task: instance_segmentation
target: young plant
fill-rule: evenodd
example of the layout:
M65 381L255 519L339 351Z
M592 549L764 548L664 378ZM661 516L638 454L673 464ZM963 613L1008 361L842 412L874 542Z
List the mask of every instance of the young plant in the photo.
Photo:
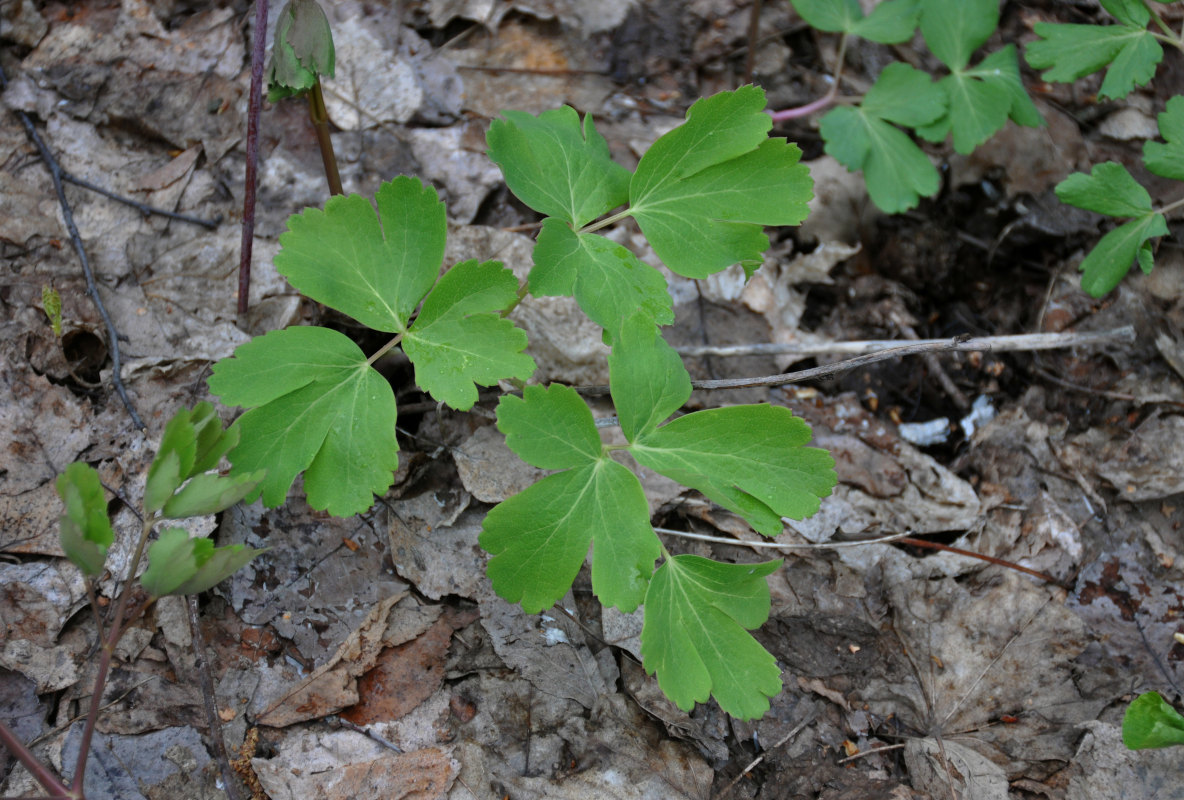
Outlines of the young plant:
M1122 727L1123 744L1129 749L1145 749L1184 745L1184 717L1156 692L1147 692L1136 698L1128 708L1124 716Z
M1184 34L1173 33L1151 6L1140 0L1102 0L1102 5L1119 23L1107 26L1037 23L1033 29L1042 39L1027 46L1026 57L1031 66L1046 70L1041 77L1048 81L1071 82L1109 66L1097 96L1118 99L1151 80L1163 55L1162 42L1184 50ZM1105 234L1081 263L1083 289L1098 298L1115 288L1136 261L1146 274L1154 267L1153 239L1169 234L1164 214L1184 204L1182 199L1160 207L1154 206L1150 194L1118 163L1108 162L1094 166L1090 174L1074 173L1056 187L1057 196L1064 203L1128 221ZM1153 174L1184 181L1184 96L1171 97L1157 121L1163 142L1145 142L1143 152L1144 165ZM1147 29L1152 21L1161 32Z
M998 0L886 0L865 17L857 0L792 0L795 9L806 22L821 31L841 33L833 90L826 97L800 108L773 113L776 120L794 118L840 102L818 122L826 151L851 171L863 171L872 203L887 213L899 213L915 207L922 196L934 196L940 187L940 176L928 157L901 128L912 129L920 138L937 143L951 136L956 153L968 154L991 137L1010 120L1031 128L1044 123L1021 84L1015 45L1005 45L971 66L971 57L998 28ZM838 97L848 39L854 35L887 45L909 41L918 27L930 51L948 68L948 74L938 80L902 61L887 65L863 98Z
M141 559L147 549L148 565L138 581L150 599L136 613L143 613L158 597L199 593L216 585L261 552L238 544L216 548L209 539L191 537L184 528L165 528L150 545L151 533L160 522L218 513L252 492L263 477L262 472L225 476L213 472L224 455L238 443L238 430L224 431L213 405L202 402L191 411L183 408L167 423L159 449L149 469L143 503L142 528L124 584L106 631L99 616L94 581L103 573L108 551L115 539L108 515L107 503L98 473L86 463L72 463L58 479L55 486L66 508L60 522L60 543L68 559L84 573L89 597L99 625L99 662L74 773L69 783L37 759L6 725L0 722L0 744L14 755L51 797L84 798L86 764L109 668L117 645L132 619L126 619L133 583Z
M269 470L260 490L266 505L278 505L301 470L310 504L340 515L361 512L389 487L398 460L392 389L371 366L377 357L399 343L415 366L417 384L438 400L465 411L477 400L476 385L530 377L535 363L523 353L526 337L504 317L525 295L571 295L611 342L610 385L627 445L603 445L588 407L572 388L529 386L498 404L498 424L511 448L532 465L558 471L492 509L479 540L494 556L488 568L496 592L534 613L558 601L568 591L592 544L592 587L603 602L631 612L644 603L643 657L663 688L683 709L714 695L726 711L743 719L761 715L781 685L774 659L746 632L767 620L770 596L764 578L779 564L734 565L667 553L651 527L645 495L635 474L612 457L617 451L706 495L769 536L781 532L781 517L813 514L834 485L833 460L823 451L806 447L810 428L786 409L762 405L700 411L663 424L690 397L690 377L659 331L674 318L664 277L625 248L594 232L631 215L670 270L699 279L740 262L751 276L769 243L761 226L797 224L806 216L812 185L797 146L767 136L771 126L762 90L749 86L695 102L684 123L655 142L632 173L614 162L592 119L565 107L536 116L508 110L489 130L490 157L501 166L509 187L524 202L545 215L527 285L519 289L511 273L496 262L458 264L438 279L446 229L444 209L432 190L405 176L381 187L376 197L378 212L362 197L331 198L323 211L309 210L290 219L275 265L297 289L371 327L396 336L369 359L344 335L318 328L292 328L255 339L215 366L210 388L226 402L251 407L236 424L243 443L229 455L237 470Z

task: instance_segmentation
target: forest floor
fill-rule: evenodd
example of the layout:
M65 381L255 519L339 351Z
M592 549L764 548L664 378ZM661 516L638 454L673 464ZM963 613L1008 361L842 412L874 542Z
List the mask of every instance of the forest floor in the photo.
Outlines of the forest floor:
M126 633L107 689L87 778L88 798L227 798L213 737L221 735L242 781L237 798L821 798L1184 798L1177 756L1122 748L1120 722L1129 700L1146 689L1181 698L1184 544L1184 252L1170 236L1159 245L1154 273L1133 273L1100 301L1082 292L1077 264L1106 229L1102 218L1061 205L1051 190L1069 174L1110 159L1125 164L1159 201L1176 200L1180 186L1144 171L1139 154L1168 98L1184 89L1184 58L1169 50L1151 86L1114 103L1097 101L1098 78L1048 85L1024 64L1023 79L1047 125L1005 128L970 157L925 144L944 181L938 196L901 215L883 216L868 200L863 182L824 153L815 114L774 128L803 149L818 195L803 227L775 230L766 264L748 284L733 270L704 281L671 280L678 322L666 333L672 345L740 345L1102 331L1133 325L1135 340L1052 351L957 353L889 360L809 384L693 394L689 408L771 401L805 418L838 464L839 485L816 517L786 528L768 622L753 635L777 657L785 687L762 720L734 721L711 702L680 712L639 665L639 617L600 608L585 570L561 609L531 617L491 592L477 538L486 511L537 477L506 448L487 401L468 414L430 407L398 358L383 365L400 401L401 464L391 491L363 516L340 520L309 509L297 485L280 509L251 505L192 522L193 533L269 550L194 604L165 597ZM72 764L94 679L96 630L82 579L60 550L54 477L76 459L95 465L109 491L117 535L99 603L114 598L140 528L134 514L164 421L208 396L209 367L254 335L295 324L330 324L371 352L382 340L297 294L271 266L288 216L328 198L318 150L301 100L264 105L251 312L236 315L253 11L241 0L88 0L78 3L7 0L0 16L0 63L8 80L0 130L0 717L55 767ZM538 216L514 199L485 153L484 131L504 108L539 113L566 103L594 117L617 159L629 166L700 97L743 84L747 58L773 109L802 105L826 94L838 37L809 29L785 0L764 3L756 39L750 38L751 1L325 0L337 42L338 74L325 88L346 192L368 195L400 173L430 180L449 206L448 263L496 258L525 276ZM606 383L600 332L566 299L526 300L513 317L530 331L538 382ZM122 379L147 431L138 430L112 386L113 345L91 299L47 172L14 111L24 111L68 172L145 203L221 222L213 228L151 216L71 184L65 190L120 345ZM669 481L646 480L655 526L733 539L730 545L663 536L667 549L745 563L772 557L743 521ZM1007 2L989 48L1032 41L1034 22L1102 20L1095 3ZM685 358L694 378L756 377L835 361L837 356L710 356ZM892 59L932 66L921 48L856 43L847 53L846 89L861 93ZM833 545L903 533L1027 566L1051 581L967 556L897 543ZM0 796L37 793L27 772L0 753ZM64 330L55 337L41 301L47 285L62 295ZM937 443L910 442L900 426L942 419ZM996 414L967 433L960 424L980 396ZM612 235L650 257L635 227ZM222 731L212 731L205 706L211 698Z

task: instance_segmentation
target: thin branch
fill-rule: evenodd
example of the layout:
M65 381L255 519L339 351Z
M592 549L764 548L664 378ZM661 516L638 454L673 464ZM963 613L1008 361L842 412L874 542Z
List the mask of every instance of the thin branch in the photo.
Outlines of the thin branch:
M41 786L51 795L56 796L68 795L69 789L65 783L47 766L41 763L4 723L0 721L0 745L15 757Z
M901 340L864 340L815 344L799 343L677 347L675 351L684 356L714 355L719 356L790 355L809 357L824 355L864 355L902 346ZM1085 346L1112 341L1128 343L1134 341L1135 334L1133 326L1124 326L1112 330L1093 332L1050 333L979 337L967 340L962 343L965 348L995 351L1030 351ZM951 339L923 339L910 342L909 345L944 346L950 344Z
M1134 330L1131 325L1109 331L1093 333L1063 334L1034 334L1009 337L984 337L976 339L961 337L945 340L931 340L909 345L888 348L828 365L782 374L751 378L691 381L694 389L724 389L784 385L827 377L883 360L916 354L952 351L984 351L1010 349L1020 350L1047 349L1117 342L1130 342L1134 340ZM609 395L609 386L576 387L581 394L593 396ZM1000 347L1000 340L1028 340L1027 346ZM1040 344L1041 337L1058 337L1067 337L1056 343Z
M223 733L215 705L216 695L206 655L206 648L199 621L196 597L192 595L185 598L187 608L196 665L201 683L202 697L207 720L207 727L215 757L221 770L224 787L229 800L240 800L238 777L231 766L227 755Z
M179 221L198 225L212 230L217 228L223 219L219 214L215 219L210 220L176 212L148 205L116 193L84 179L77 177L65 170L61 170L62 179L69 182L136 209L147 216L152 215L161 216Z
M32 120L26 112L14 108L15 113L25 130L27 137L33 142L50 174L69 235L82 265L88 292L103 321L109 341L109 349L112 359L112 382L135 426L141 430L146 430L128 395L121 378L121 359L118 339L119 335L98 292L89 260L73 217L72 210L64 192L62 172L60 165L38 133ZM0 89L7 88L6 76L0 67Z
M772 541L747 541L739 539L701 534L658 527L654 527L655 532L692 540L749 547L754 549L807 550L811 549L824 550L838 549L888 543L908 539L915 535L911 532L898 533L870 539L816 543L783 543Z
M242 236L241 240L237 306L237 313L241 317L246 315L249 305L250 274L255 220L256 192L257 185L259 121L262 103L262 86L268 14L268 0L256 0L256 10L246 137L246 163Z

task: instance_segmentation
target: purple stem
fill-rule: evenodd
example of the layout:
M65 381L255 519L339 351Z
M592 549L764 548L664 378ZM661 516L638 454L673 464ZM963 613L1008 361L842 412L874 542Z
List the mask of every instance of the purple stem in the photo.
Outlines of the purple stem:
M837 96L837 91L832 90L822 97L804 105L770 113L774 122L781 122L786 120L804 117L823 109L833 104Z
M19 760L20 762L46 791L52 796L67 796L70 788L48 767L40 762L4 723L0 722L0 744Z
M268 14L268 0L256 0L256 13L252 60L251 83L248 110L246 148L246 167L242 238L240 258L237 311L240 316L247 314L249 300L250 274L255 216L258 151L258 132L262 101L262 86Z

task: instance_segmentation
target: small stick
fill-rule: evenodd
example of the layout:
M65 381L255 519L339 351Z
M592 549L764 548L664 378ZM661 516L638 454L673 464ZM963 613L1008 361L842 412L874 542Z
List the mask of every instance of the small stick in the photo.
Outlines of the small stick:
M268 0L256 0L256 11L252 58L252 67L247 119L246 156L243 219L238 286L237 313L241 318L246 316L249 303L250 274L255 220L256 190L257 182L259 121L262 103L262 86L268 14Z
M14 110L28 137L36 147L52 179L64 220L73 245L82 265L88 292L104 323L109 341L109 349L112 359L112 382L134 425L141 430L147 430L128 395L121 378L121 358L117 331L98 292L91 267L62 184L62 171L60 165L40 136L28 114L20 110ZM0 89L7 88L7 78L0 67Z
M120 203L127 205L138 210L145 215L156 215L205 227L212 230L216 229L222 220L221 214L212 220L197 217L167 210L142 203L131 198L120 195L91 182L73 175L65 170L61 170L61 176L63 180L87 189Z
M975 338L957 337L945 340L931 340L908 345L887 348L832 364L783 374L751 378L691 381L694 389L724 389L763 386L778 386L826 377L887 359L910 355L951 351L977 351L1001 349L1047 349L1119 341L1134 341L1134 330L1131 325L1109 331L1063 335L1053 334L1034 334L1005 337L989 337ZM576 387L581 394L592 396L609 394L609 386ZM999 348L999 339L1028 340L1027 347ZM1059 342L1033 346L1032 337L1066 336Z
M207 720L207 727L215 757L221 770L224 787L229 800L240 800L238 777L231 766L226 750L222 729L215 705L216 695L206 656L206 646L200 627L196 596L190 595L185 598L196 664L201 682L203 704Z
M689 356L713 355L720 356L793 355L808 357L823 355L862 355L899 347L903 344L900 340L862 340L864 341L832 342L818 344L796 343L770 343L717 346L691 346L674 348L680 355ZM1085 346L1112 341L1129 343L1135 340L1134 328L1130 325L1110 330L1091 332L1050 333L978 337L961 342L965 348L995 351L1030 351ZM909 344L942 347L950 343L951 339L919 339Z

